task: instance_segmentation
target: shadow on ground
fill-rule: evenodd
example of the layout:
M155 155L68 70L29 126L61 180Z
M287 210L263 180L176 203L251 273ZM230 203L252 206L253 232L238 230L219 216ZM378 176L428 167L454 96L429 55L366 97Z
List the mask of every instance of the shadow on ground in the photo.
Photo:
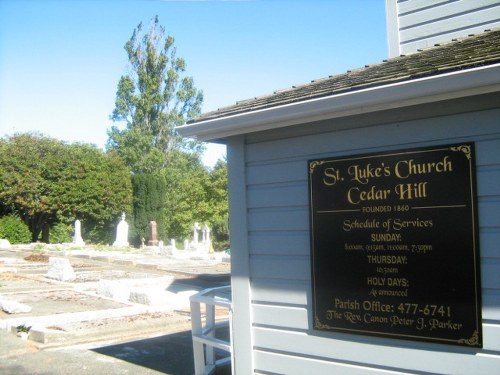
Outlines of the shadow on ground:
M108 346L93 349L93 351L157 371L173 375L190 375L194 373L192 341L190 330L177 333Z
M92 351L108 356L135 364L152 370L171 375L190 375L194 374L194 368L193 353L191 331L184 331L176 333L145 339L93 349ZM218 369L214 374L221 375L227 375L231 374L230 366Z

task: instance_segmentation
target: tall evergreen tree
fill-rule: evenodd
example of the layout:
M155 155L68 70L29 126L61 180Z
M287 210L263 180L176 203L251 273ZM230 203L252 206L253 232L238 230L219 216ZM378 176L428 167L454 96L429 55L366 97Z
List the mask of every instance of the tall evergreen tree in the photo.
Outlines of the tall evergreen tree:
M165 201L167 194L167 187L165 178L161 175L143 174L137 174L132 176L132 182L134 199L133 206L133 225L132 236L135 244L139 244L142 238L149 240L149 223L154 220L157 225L158 239L166 240L166 236L164 224Z

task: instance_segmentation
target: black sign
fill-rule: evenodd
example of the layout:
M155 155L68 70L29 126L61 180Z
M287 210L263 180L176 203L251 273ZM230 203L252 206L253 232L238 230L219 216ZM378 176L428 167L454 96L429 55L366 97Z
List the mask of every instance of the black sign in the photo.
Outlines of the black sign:
M478 347L482 347L479 253L475 173L474 144L467 143L366 155L322 159L309 161L310 206L314 329Z

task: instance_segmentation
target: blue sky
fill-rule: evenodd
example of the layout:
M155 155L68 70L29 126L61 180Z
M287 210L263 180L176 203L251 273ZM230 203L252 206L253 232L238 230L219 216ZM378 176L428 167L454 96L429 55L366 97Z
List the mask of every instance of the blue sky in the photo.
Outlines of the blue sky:
M18 132L35 131L70 142L78 141L95 144L103 149L107 139L107 130L114 124L108 119L113 109L118 79L128 71L124 45L140 21L147 24L156 14L169 35L174 36L178 55L187 61L187 74L193 77L196 87L204 91L204 112L233 104L237 101L271 93L277 90L378 62L387 57L385 0L250 0L246 1L200 0L181 1L155 0L0 0L0 137ZM209 166L225 151L220 147L210 147L205 160Z

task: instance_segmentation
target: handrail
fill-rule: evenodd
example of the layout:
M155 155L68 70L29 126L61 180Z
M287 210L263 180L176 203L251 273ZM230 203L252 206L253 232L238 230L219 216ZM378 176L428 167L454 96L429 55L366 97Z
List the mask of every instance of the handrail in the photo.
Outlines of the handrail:
M231 361L232 352L231 339L231 317L232 311L231 290L230 286L213 288L206 289L190 297L192 332L193 350L195 370L195 375L209 375L213 373L218 366L225 364ZM228 309L228 320L216 323L215 310L216 306ZM230 334L229 342L215 337L217 328L229 326ZM215 357L215 348L228 352L228 356L218 360ZM205 325L203 325L201 310L201 304L205 304Z

